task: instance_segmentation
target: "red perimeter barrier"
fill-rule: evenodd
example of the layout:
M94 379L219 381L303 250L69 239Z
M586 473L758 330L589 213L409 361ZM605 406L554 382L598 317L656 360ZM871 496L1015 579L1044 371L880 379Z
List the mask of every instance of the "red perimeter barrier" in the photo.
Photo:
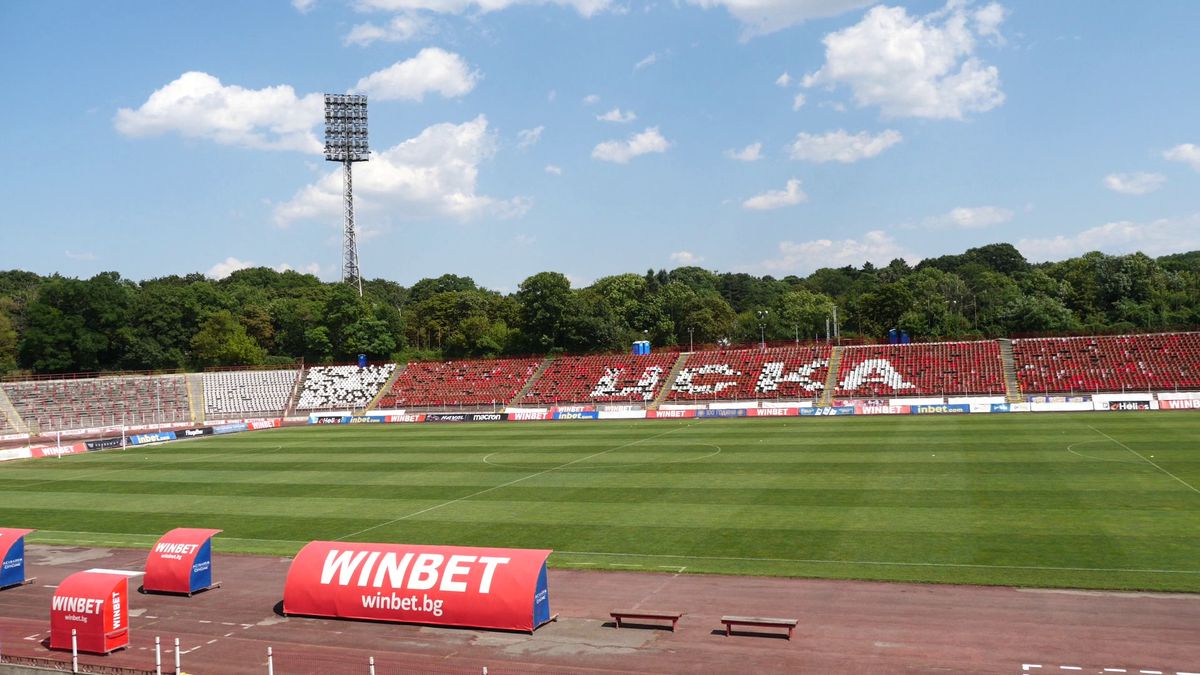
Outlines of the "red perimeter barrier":
M454 626L529 631L550 620L545 564L551 550L536 550L334 542L315 541L306 545L293 560L286 581L282 611L287 614Z
M54 592L51 609L51 649L72 650L72 628L77 631L78 651L103 654L126 647L129 641L128 626L128 576L102 572L88 571L76 573L66 578Z
M147 560L143 587L144 591L189 594L212 587L211 558L211 537L223 531L215 529L176 528L163 535L151 550Z

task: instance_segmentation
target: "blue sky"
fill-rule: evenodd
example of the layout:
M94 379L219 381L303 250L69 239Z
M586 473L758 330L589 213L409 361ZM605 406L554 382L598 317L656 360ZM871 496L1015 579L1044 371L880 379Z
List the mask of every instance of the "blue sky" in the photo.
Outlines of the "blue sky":
M134 280L197 271L217 276L250 264L300 269L334 280L340 270L340 172L320 155L321 92L357 91L369 95L372 161L354 166L363 274L409 284L424 277L457 272L504 292L539 270L560 270L579 285L609 274L692 264L723 271L802 276L820 267L936 256L995 241L1012 241L1032 260L1058 259L1091 250L1161 254L1200 248L1200 88L1195 87L1200 2L1100 3L1083 0L901 2L876 5L858 0L265 0L260 2L132 3L5 2L0 7L1 72L12 97L1 113L8 161L0 192L0 267L82 276L113 269Z

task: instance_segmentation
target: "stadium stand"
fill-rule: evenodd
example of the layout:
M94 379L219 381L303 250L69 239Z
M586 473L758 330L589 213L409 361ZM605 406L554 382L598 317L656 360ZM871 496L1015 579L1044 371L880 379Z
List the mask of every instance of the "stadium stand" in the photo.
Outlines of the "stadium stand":
M614 355L566 356L553 360L521 399L520 404L548 404L594 402L651 402L665 384L667 376L679 355L674 353L658 353L647 355Z
M976 395L1001 395L1005 393L1002 360L998 343L994 341L956 342L850 346L843 349L835 395L845 397L880 396Z
M1021 388L1025 394L1140 391L1168 391L1186 389L1200 389L1200 332L1141 335L1022 339L1013 341L1014 360Z
M397 378L389 392L381 399L378 408L409 407L506 405L514 398L541 363L541 358L520 358L467 361L428 362L411 362Z
M256 413L282 414L286 409L300 374L300 370L276 370L272 371L240 371L203 373L206 417L225 415L244 416Z
M827 374L831 348L825 345L813 346L697 352L690 354L684 368L679 372L668 395L669 401L709 400L808 399L820 394Z
M296 409L312 410L366 407L370 403L396 367L392 362L387 364L371 365L361 368L356 365L330 366L319 366L310 368L307 373Z
M135 376L13 382L2 385L14 407L25 421L43 432L125 425L155 424L191 421L185 377L180 375L164 376Z

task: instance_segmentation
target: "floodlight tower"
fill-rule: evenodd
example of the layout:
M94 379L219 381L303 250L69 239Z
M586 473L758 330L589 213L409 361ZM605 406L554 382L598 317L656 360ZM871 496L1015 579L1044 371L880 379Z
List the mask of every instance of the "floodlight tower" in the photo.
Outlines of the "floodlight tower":
M369 160L367 116L367 99L366 95L325 94L325 157L327 161L342 162L344 169L344 220L342 281L356 287L361 298L362 294L362 282L360 272L354 218L352 179L352 163Z

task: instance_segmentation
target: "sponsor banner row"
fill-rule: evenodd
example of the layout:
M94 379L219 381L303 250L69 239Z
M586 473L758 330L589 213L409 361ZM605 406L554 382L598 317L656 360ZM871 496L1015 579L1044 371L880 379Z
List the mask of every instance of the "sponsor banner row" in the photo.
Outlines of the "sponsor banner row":
M1200 399L1196 398L1183 398L1181 399L1174 399L1160 400L1157 407L1161 410L1200 410Z
M21 440L25 440L30 437L28 433L19 433L15 434L0 435L0 442L14 441Z

